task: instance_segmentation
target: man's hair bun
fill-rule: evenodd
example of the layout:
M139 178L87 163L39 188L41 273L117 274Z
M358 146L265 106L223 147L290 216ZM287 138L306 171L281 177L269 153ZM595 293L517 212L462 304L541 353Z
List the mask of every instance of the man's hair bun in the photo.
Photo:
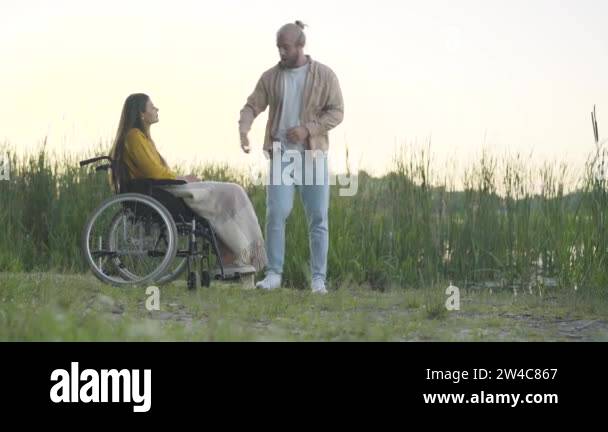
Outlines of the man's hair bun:
M303 30L306 26L306 24L305 24L301 21L296 19L295 24Z

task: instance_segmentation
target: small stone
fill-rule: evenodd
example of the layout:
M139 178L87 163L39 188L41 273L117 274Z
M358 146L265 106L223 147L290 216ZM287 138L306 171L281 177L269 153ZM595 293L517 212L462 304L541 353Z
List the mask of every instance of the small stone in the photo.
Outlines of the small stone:
M98 294L91 299L88 304L87 308L94 311L102 313L107 313L122 314L124 310L124 307L116 302L113 298L102 294Z
M151 313L150 317L153 319L160 320L168 320L174 317L174 316L172 313L168 312L158 312L154 313Z

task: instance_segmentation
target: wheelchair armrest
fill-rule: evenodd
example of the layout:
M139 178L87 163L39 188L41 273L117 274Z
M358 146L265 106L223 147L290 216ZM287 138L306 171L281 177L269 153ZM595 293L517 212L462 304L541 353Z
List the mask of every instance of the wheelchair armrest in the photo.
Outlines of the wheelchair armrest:
M162 179L160 180L150 179L146 181L148 181L151 187L161 186L178 185L187 184L188 182L184 180Z
M151 179L147 178L143 179L131 179L127 184L126 191L143 193L146 194L150 194L153 188L161 186L180 185L188 183L184 180L162 179Z

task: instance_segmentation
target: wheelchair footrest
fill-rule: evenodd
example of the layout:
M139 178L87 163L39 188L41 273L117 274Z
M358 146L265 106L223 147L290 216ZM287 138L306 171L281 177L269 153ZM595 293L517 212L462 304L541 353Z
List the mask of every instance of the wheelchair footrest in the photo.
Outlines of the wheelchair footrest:
M212 277L217 280L239 280L242 276L256 273L255 267L246 265L247 266L224 266L224 277L222 278L220 269L218 268L211 270L210 273Z

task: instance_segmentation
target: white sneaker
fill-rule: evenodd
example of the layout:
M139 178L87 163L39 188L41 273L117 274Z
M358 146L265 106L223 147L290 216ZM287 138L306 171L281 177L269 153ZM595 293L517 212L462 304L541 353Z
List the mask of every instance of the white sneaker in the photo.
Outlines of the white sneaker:
M327 294L328 292L325 286L325 282L321 279L314 279L311 284L312 292L316 294Z
M279 274L269 272L264 279L255 284L257 288L268 290L273 290L281 287L281 275Z

